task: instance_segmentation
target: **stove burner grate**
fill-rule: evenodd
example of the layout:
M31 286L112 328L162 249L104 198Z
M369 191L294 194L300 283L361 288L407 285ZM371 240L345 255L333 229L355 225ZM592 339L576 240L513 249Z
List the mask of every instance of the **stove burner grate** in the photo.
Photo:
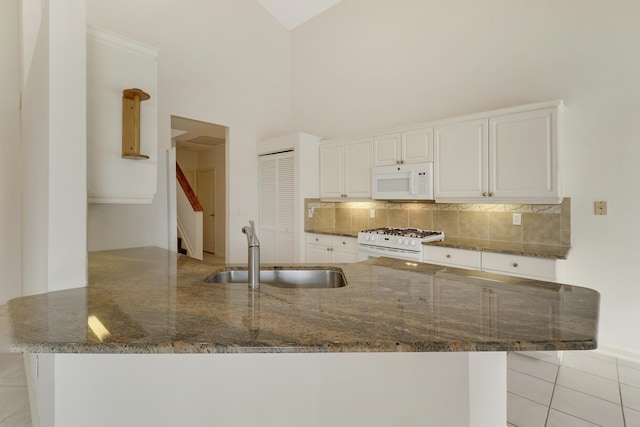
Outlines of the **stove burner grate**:
M385 235L406 237L419 238L425 238L431 236L439 235L444 234L439 231L423 230L415 228L402 228L384 227L361 231L364 233L376 234Z

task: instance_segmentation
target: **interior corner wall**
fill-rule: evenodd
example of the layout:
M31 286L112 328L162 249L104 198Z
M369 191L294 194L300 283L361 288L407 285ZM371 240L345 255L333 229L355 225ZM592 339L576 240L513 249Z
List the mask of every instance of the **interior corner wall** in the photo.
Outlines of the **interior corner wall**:
M86 97L85 73L86 53L84 38L86 24L84 3L71 0L49 0L42 2L41 20L33 52L28 73L24 78L22 106L22 256L23 294L33 294L85 286L87 277L86 232L86 131L85 123Z
M28 295L48 292L48 255L49 237L48 232L49 190L48 186L49 168L49 51L49 24L46 18L48 12L43 10L43 18L40 23L27 76L23 76L21 128L22 126L22 171L22 268L23 294ZM44 2L42 8L47 9Z
M464 1L346 0L291 31L292 93L293 125L328 138L540 101L563 99L566 107L564 114L564 195L572 199L572 247L565 265L565 281L599 290L602 296L599 329L600 344L640 354L640 344L633 326L640 324L640 288L637 284L637 247L640 231L635 217L640 209L638 194L640 146L638 142L640 99L638 41L640 37L640 2L585 0L571 0L560 2L513 2L509 0ZM608 201L607 216L594 216L594 201Z
M246 240L240 231L242 225L257 215L257 156L255 152L255 141L288 128L290 115L290 83L289 34L256 0L210 0L187 8L172 2L114 0L110 1L87 0L87 20L90 25L102 28L158 48L158 147L167 149L170 144L170 116L174 115L228 127L226 162L227 167L226 208L227 227L222 234L228 237L225 243L227 260L246 261ZM158 193L151 206L89 205L89 250L133 246L153 245L167 247L169 232L176 223L170 224L172 207L166 191L166 165L158 161ZM123 241L116 226L130 218L144 216L145 224L127 226L127 241Z
M4 58L0 63L0 111L0 199L3 203L0 207L0 306L9 300L21 295L21 185L20 115L19 38L18 34L19 0L8 0L0 2L0 58Z

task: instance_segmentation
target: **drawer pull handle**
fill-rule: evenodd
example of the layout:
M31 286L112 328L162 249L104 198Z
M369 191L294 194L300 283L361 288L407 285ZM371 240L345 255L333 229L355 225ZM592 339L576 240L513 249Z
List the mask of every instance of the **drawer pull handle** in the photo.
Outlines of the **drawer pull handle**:
M320 240L317 238L315 238L316 243L318 241Z
M346 245L346 242L344 241L341 243L344 245Z
M519 267L518 266L518 263L516 262L515 262L511 265L515 268Z
M447 253L446 258L451 258L451 256L452 255L448 254Z

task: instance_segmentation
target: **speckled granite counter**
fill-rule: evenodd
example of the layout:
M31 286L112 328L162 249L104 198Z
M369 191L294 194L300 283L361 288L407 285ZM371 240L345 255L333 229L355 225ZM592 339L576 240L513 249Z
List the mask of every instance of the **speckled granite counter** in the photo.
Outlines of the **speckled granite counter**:
M224 267L208 265L155 247L89 253L89 287L20 298L10 301L9 307L13 328L13 351L40 353L186 353L343 352L563 350L592 349L596 347L599 304L599 293L590 289L383 258L341 266L348 282L347 287L332 289L285 289L264 285L255 294L243 284L211 284L202 280Z
M501 253L534 257L556 259L566 259L570 248L562 246L540 245L527 244L486 240L450 237L446 237L444 241L422 243L425 245L429 245L455 248L489 252Z
M357 237L359 231L355 231L350 229L330 228L323 228L319 229L305 229L305 232L308 233L325 234L348 237Z
M527 244L489 240L476 239L453 237L446 237L444 241L434 242L425 242L424 245L430 245L455 248L480 251L501 253L542 258L557 259L566 259L570 248L565 246ZM324 228L320 229L306 229L305 232L310 233L324 234L351 237L357 237L358 232L350 229L330 228Z

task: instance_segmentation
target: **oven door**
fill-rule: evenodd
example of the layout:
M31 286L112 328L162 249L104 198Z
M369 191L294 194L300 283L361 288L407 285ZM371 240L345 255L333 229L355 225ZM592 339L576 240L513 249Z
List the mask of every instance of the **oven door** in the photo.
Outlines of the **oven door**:
M420 262L422 261L422 251L420 250L416 251L381 247L359 244L359 261L362 261L383 256L386 257L405 260Z

